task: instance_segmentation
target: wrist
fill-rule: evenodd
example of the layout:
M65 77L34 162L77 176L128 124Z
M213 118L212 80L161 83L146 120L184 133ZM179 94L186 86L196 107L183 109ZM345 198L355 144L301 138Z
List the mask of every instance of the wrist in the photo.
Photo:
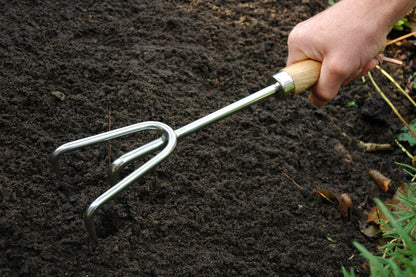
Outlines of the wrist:
M404 17L409 10L416 5L416 0L343 0L336 4L345 5L342 9L350 9L353 11L357 12L357 16L363 19L367 19L369 25L373 25L373 28L378 32L382 33L386 35L390 32L394 24L403 17Z

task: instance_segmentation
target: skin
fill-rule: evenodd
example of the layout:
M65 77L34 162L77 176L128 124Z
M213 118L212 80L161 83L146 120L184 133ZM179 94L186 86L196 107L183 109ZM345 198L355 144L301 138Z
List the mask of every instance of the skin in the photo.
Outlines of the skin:
M296 25L289 35L288 42L289 51L287 65L308 59L312 59L322 62L320 77L316 85L311 88L311 102L317 106L323 106L333 99L342 85L348 84L351 80L359 78L375 67L379 62L376 57L384 47L386 42L386 37L394 24L416 5L416 0L343 0L324 11L307 20Z

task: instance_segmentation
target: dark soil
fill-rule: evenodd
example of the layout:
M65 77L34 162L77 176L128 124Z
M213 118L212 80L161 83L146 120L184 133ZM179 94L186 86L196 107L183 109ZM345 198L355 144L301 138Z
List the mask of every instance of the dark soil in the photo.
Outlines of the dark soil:
M374 251L374 243L360 232L358 224L375 197L390 198L392 193L383 194L366 173L370 169L377 169L397 182L405 177L402 169L395 162L410 162L400 149L384 152L364 153L354 140L392 144L402 125L369 84L355 81L341 91L339 97L323 108L316 108L310 102L307 94L281 100L271 97L180 140L174 153L154 170L102 207L97 213L98 247L90 243L83 221L83 213L90 203L109 188L106 171L109 161L146 142L141 134L65 154L61 163L61 181L52 170L47 157L55 148L67 142L143 121L161 121L176 129L266 86L268 77L284 66L287 55L286 39L294 25L327 7L326 0L287 1L283 0L230 1L212 0L202 1L162 0L140 1L8 1L0 2L0 154L0 276L160 276L225 276L341 276L341 266L354 267L357 273L365 274L361 266L365 261L351 243L356 240ZM321 200L313 190L329 189L338 194L349 193L354 203L353 219L344 218L338 207ZM375 72L379 84L409 121L416 115L406 100L395 92L392 86ZM139 161L123 170L123 177L140 165ZM286 174L311 193L305 193L281 173ZM58 92L66 96L62 101L51 92ZM330 119L351 138L342 135ZM357 108L346 107L354 98Z

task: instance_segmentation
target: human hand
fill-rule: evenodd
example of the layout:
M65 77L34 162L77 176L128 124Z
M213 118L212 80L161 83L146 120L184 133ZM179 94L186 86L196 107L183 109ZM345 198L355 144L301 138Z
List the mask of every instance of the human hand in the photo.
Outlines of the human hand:
M311 89L311 100L314 105L319 106L325 105L335 97L341 85L346 85L352 80L364 75L379 63L375 57L385 45L386 36L389 30L387 23L368 16L374 12L374 5L367 1L343 0L321 13L297 25L289 35L288 44L289 51L287 65L306 59L312 59L322 62L320 77L317 83Z

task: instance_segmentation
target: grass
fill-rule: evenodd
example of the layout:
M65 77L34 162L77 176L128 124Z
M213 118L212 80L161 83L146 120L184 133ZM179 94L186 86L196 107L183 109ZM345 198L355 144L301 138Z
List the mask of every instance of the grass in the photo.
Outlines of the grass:
M405 189L399 189L400 194L397 197L398 205L387 204L388 206L379 199L374 200L378 207L380 212L384 215L384 220L379 217L379 222L383 237L386 242L383 246L379 247L378 252L374 254L357 242L353 242L354 246L360 251L361 255L367 259L371 276L416 276L416 181L416 156L411 155L397 140L408 142L412 146L416 146L416 134L414 130L416 126L416 119L409 125L381 90L376 83L369 71L368 76L377 91L405 126L401 134L397 137L396 142L400 147L412 160L413 166L400 164L404 169L412 178L410 183L405 185ZM407 98L416 108L416 103L398 83L394 80L392 76L378 66L377 67ZM407 17L394 24L394 30L402 30L410 27ZM389 41L386 46L394 43L416 34L415 31L399 38ZM348 271L342 266L342 271L344 276L356 276L353 267ZM330 5L335 4L336 0L327 0ZM416 80L413 80L413 86L416 90ZM415 71L412 78L416 77Z
M357 242L354 242L355 247L360 251L362 256L368 260L371 276L416 276L416 240L415 236L416 224L416 182L406 183L407 192L403 192L396 198L400 201L401 205L393 205L395 211L390 211L380 199L375 199L376 203L387 219L384 221L380 218L380 224L384 225L386 229L383 235L387 243L379 248L379 252L375 254L370 253L366 248ZM405 171L415 178L416 168L408 165L400 164L405 167ZM356 276L352 267L348 272L343 266L342 271L345 276Z

